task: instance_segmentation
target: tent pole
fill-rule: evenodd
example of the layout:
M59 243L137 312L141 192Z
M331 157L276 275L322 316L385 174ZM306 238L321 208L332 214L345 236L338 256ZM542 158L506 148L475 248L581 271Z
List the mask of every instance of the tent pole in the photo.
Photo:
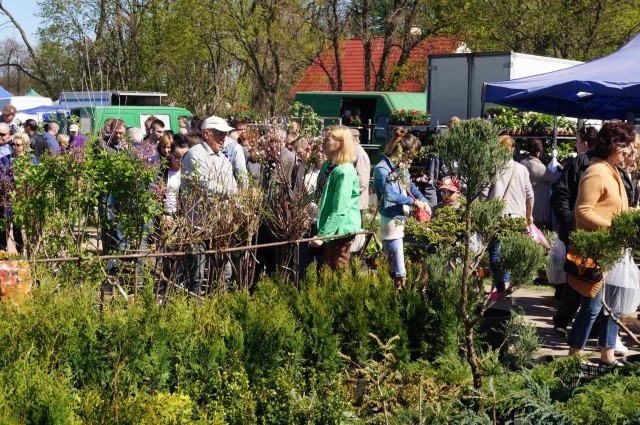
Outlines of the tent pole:
M552 142L553 150L553 156L556 157L557 155L557 115L554 115L554 120L553 139L553 144Z

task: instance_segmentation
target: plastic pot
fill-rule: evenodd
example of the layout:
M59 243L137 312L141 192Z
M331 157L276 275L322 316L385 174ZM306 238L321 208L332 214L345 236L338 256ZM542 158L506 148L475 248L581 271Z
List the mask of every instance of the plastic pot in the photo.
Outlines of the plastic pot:
M511 312L512 311L498 308L490 308L485 311L483 321L479 328L479 332L483 335L483 341L490 345L495 350L500 349L502 354L506 353L508 347L505 341L509 338L505 334L505 325L511 318Z

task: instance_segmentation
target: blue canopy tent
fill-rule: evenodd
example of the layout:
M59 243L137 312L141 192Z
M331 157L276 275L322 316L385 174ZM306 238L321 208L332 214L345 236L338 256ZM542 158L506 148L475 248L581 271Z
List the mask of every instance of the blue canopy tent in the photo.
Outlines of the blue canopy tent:
M0 85L0 99L9 98L13 97L13 95L2 87Z
M62 121L66 121L65 117L69 117L71 114L71 110L68 106L60 105L52 105L48 106L43 105L34 107L20 110L17 112L29 115L35 115L39 116L39 120L47 121L52 120ZM65 123L62 127L66 127Z
M70 114L71 110L68 106L58 105L52 105L48 106L42 105L40 106L34 107L27 109L20 110L17 112L21 113L33 115L37 114L46 113L63 113L67 115Z
M582 64L557 71L514 80L489 83L485 85L483 97L485 103L493 103L543 113L581 118L600 119L631 119L635 116L640 116L640 33L624 46L610 55Z

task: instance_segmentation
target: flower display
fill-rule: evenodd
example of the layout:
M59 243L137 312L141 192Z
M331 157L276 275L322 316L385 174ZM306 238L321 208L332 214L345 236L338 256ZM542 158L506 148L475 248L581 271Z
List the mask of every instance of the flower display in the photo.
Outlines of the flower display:
M393 110L389 118L389 124L395 124L417 126L424 126L429 124L430 120L430 114L424 111L413 109L402 109L398 110Z

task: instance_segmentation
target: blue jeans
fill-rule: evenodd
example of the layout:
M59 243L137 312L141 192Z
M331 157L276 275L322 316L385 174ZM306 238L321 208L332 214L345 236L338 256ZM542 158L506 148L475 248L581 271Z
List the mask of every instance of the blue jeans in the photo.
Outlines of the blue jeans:
M569 347L582 350L585 347L592 327L602 308L601 303L604 285L592 299L584 296L581 297L581 305L573 324L568 339ZM614 348L616 343L619 328L609 315L602 317L599 333L598 342L598 347ZM619 314L615 316L619 319Z
M504 292L506 287L504 283L510 282L510 274L502 269L502 265L500 251L500 242L494 238L488 247L488 252L493 282L497 292L500 293Z
M399 238L400 239L388 240L383 240L382 242L384 251L388 257L395 277L406 277L406 272L404 260L403 239Z

